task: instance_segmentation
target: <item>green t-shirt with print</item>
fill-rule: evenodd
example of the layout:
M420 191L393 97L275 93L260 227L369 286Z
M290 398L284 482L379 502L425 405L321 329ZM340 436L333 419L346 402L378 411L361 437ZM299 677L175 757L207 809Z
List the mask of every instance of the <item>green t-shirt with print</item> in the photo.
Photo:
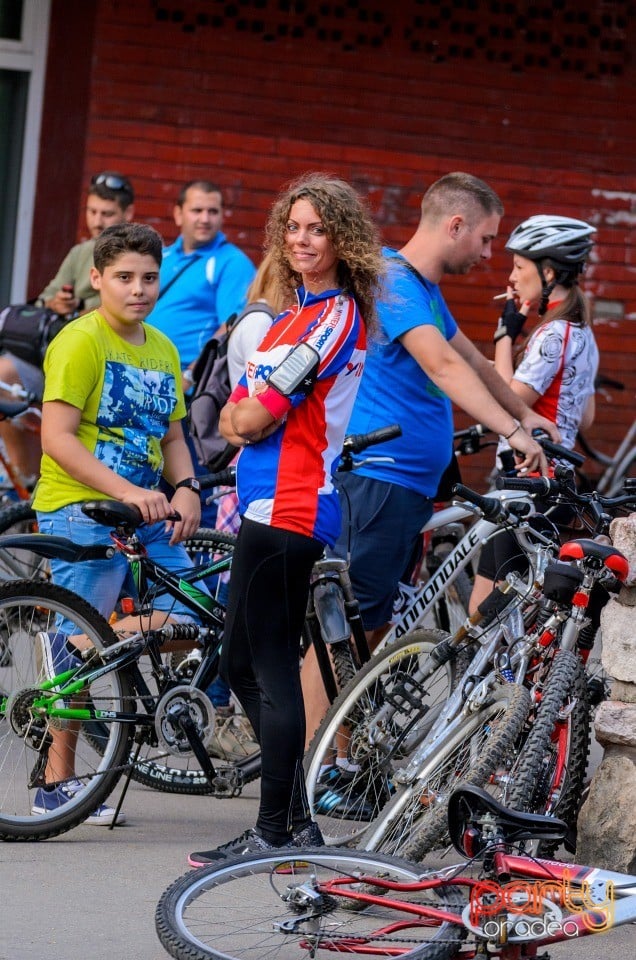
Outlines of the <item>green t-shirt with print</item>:
M185 417L185 405L181 384L179 355L173 343L155 328L144 324L145 344L138 346L128 343L116 334L97 310L67 324L48 347L44 363L45 384L43 401L63 401L82 411L77 437L95 457L120 476L143 488L152 489L158 485L163 467L161 443L172 421ZM52 512L70 503L106 497L102 492L77 481L50 457L44 453L33 505L39 511Z

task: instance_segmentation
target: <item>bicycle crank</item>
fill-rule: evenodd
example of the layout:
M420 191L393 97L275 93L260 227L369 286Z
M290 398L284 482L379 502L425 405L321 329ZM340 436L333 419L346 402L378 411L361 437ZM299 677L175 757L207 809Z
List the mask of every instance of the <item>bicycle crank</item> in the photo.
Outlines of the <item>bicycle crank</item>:
M204 692L184 684L177 686L166 692L157 705L155 720L155 729L160 745L171 754L181 757L196 754L187 731L193 728L203 747L207 744L213 732L215 711L211 702Z

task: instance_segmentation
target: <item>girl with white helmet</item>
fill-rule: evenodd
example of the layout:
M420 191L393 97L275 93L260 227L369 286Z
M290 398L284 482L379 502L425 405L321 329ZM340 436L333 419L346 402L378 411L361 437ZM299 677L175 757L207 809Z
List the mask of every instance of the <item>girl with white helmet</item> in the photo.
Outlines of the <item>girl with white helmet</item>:
M495 369L529 407L556 423L561 433L563 446L573 448L579 427L588 427L594 419L594 381L597 373L599 356L591 325L589 301L578 285L593 244L594 227L584 221L556 215L538 215L530 217L513 230L505 248L513 254L513 264L508 283L506 304L494 335L495 349ZM473 610L490 590L493 583L515 567L505 537L496 537L482 551L471 604ZM520 348L515 348L515 341L525 333L524 326L532 308L536 308L540 320ZM514 445L514 435L509 444L500 442L499 456Z

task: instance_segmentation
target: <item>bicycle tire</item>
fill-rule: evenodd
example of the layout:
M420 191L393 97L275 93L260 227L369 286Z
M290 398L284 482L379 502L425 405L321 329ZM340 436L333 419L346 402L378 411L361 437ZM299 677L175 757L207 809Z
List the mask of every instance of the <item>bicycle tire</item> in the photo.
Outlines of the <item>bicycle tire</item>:
M446 801L451 790L462 781L485 787L513 750L531 709L531 696L525 688L514 684L502 684L491 691L491 700L474 713L466 715L464 723L454 729L446 741L441 740L435 752L409 783L401 788L359 841L362 848L401 856L419 863L428 852L447 843Z
M44 782L44 769L38 770L38 761L45 734L54 736L46 756L53 765L59 758L60 739L55 740L55 722L51 721L40 729L29 707L32 688L39 688L40 674L36 654L38 631L53 630L59 616L73 621L77 632L85 633L99 651L115 642L116 638L107 622L84 600L64 588L42 581L10 581L0 583L0 630L9 651L9 662L0 667L0 808L0 840L38 840L56 836L82 823L110 794L119 780L129 753L132 731L131 725L115 721L107 723L102 753L98 753L83 734L82 724L76 721L77 741L68 748L74 750L74 778L67 774L64 780L81 785L72 798L53 811L32 814L36 788ZM104 710L130 710L134 700L127 671L109 672L91 682L87 695Z
M160 792L182 795L203 796L214 794L215 788L209 782L196 757L187 755L177 757L167 753L157 746L145 743L141 747L132 771L132 779L145 786ZM206 563L210 557L220 557L232 552L236 542L236 535L206 528L202 528L182 542L196 565ZM179 682L188 682L187 669L187 653L179 654L183 667L174 667L174 681ZM249 765L247 774L242 774L242 782L246 784L258 778L260 773L257 767ZM222 760L224 766L240 767L240 761ZM218 584L208 582L208 587L213 591Z
M348 639L330 644L329 647L333 661L334 672L336 677L339 689L343 689L353 678L357 674L358 667L355 662L350 641Z
M583 792L590 741L590 722L585 671L580 659L574 652L562 650L557 652L544 685L542 698L535 718L512 774L512 787L507 802L514 808L522 811L558 817L574 828ZM539 856L550 856L559 845L554 841L541 841L536 848ZM565 708L565 714L561 723L558 718Z
M308 797L312 814L319 824L327 845L342 845L353 841L367 830L369 821L375 818L391 797L393 768L404 762L405 734L418 745L455 683L453 663L437 666L430 658L431 650L448 636L440 631L419 628L400 640L384 648L371 658L340 693L325 715L307 751L304 764ZM411 701L395 710L382 744L372 741L371 723L406 681ZM325 781L325 768L332 766L336 749L360 769L340 775L336 769L337 782ZM429 673L425 689L413 684L414 672L420 668ZM417 701L426 706L417 717Z
M31 580L30 579L50 578L50 561L30 551L14 548L8 550L0 547L0 580L15 579ZM24 501L0 508L0 535L11 535L37 532L37 516L30 501Z
M385 930L370 941L373 932L405 917L395 909L376 904L368 910L351 909L352 901L319 891L319 885L339 877L365 876L364 893L373 892L373 876L409 883L418 880L422 872L417 866L389 857L348 850L319 850L275 852L225 861L220 865L190 872L173 883L162 895L155 911L155 929L165 950L177 960L263 960L291 960L301 955L318 956L313 947L341 946L348 956L356 956L356 937L361 947L360 957L369 955L364 948L377 947L376 955L395 954L410 960L448 960L457 954L467 933L463 925L446 922L437 926L418 926L393 932ZM425 892L435 895L435 905L459 916L467 899L457 887L444 886ZM311 886L322 900L313 900L314 916L308 917L292 902L295 888L301 893ZM401 900L422 900L422 892L398 894ZM286 921L294 927L280 928Z

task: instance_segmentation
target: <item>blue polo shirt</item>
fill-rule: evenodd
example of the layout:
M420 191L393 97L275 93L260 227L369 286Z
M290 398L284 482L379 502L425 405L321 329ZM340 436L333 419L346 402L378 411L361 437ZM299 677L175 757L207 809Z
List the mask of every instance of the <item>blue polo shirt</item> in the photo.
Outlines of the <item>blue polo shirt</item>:
M240 312L245 305L247 289L255 274L255 268L251 260L235 245L227 241L225 235L219 232L212 241L187 254L183 251L183 241L180 236L175 243L165 248L160 273L160 291L165 290L146 322L152 324L172 340L178 350L182 367L186 367L197 358L205 344L221 325L234 313Z

